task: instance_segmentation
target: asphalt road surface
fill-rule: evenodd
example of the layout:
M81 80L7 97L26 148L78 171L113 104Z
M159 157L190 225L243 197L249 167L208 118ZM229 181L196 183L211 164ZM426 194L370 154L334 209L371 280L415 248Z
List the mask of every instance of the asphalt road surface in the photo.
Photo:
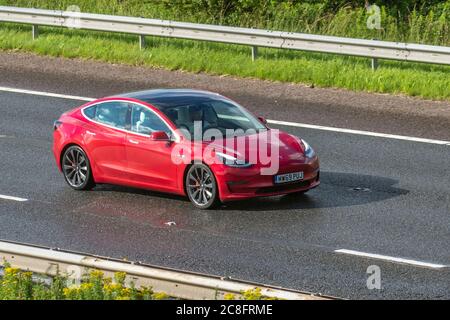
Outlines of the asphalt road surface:
M186 198L115 186L102 185L89 192L77 192L70 189L56 168L51 151L52 137L52 123L62 113L84 102L76 100L9 92L0 89L0 238L144 262L151 264L253 281L345 298L367 299L382 298L406 299L417 298L450 299L450 145L443 145L289 126L272 126L300 136L309 142L320 156L322 185L301 197L284 196L230 203L215 211L195 210ZM376 131L449 141L450 133L448 118L438 118L438 113L450 106L444 102L423 102L405 98L362 94L374 100L364 105L383 103L387 98L393 105L430 104L430 115L417 113L389 117L389 111L351 113L354 98L362 95L340 91L317 91L332 98L335 92L336 104L345 105L331 113L324 104L313 109L300 99L296 110L291 97L290 116L285 111L273 112L274 98L261 93L227 90L225 80L223 90L215 90L224 93L270 119L298 121L321 125L330 124L351 129L386 129ZM51 73L46 79L41 71L20 71L23 66L6 69L0 62L0 85L77 95L95 97L133 89L143 89L143 82L123 82L122 90L117 90L122 80L103 76L86 78L74 71L67 71L59 78ZM381 272L381 289L367 289L368 266L377 265ZM154 77L146 87L166 87L168 79ZM357 255L335 252L340 249L354 250L361 254ZM364 253L383 255L383 259L364 257ZM23 202L1 196L26 198ZM214 86L219 86L220 78L216 77ZM315 113L323 115L314 122ZM180 86L178 78L173 84ZM177 225L166 225L172 221Z

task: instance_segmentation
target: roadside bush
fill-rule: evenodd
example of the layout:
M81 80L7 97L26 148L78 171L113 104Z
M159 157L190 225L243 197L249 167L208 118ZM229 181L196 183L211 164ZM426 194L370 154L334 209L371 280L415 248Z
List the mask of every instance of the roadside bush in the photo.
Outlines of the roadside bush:
M12 268L9 264L4 264L4 275L0 279L0 300L162 300L171 298L167 294L153 292L151 288L144 287L136 288L132 282L128 287L125 283L126 273L115 273L114 279L107 277L100 271L94 270L87 274L80 285L75 285L67 286L67 278L63 276L57 276L53 277L50 285L38 280L33 280L33 273L22 271L16 268Z
M120 272L115 273L113 279L105 276L100 270L94 270L85 275L83 281L78 285L67 285L68 281L67 277L57 275L51 279L51 284L44 283L42 280L33 279L32 272L23 271L17 268L13 268L6 262L3 268L3 275L0 279L0 300L165 300L173 298L162 292L153 292L152 288L144 287L136 288L133 282L126 286L126 273ZM262 295L260 287L241 292L243 300L273 300ZM233 294L225 294L225 300L235 300L236 296Z

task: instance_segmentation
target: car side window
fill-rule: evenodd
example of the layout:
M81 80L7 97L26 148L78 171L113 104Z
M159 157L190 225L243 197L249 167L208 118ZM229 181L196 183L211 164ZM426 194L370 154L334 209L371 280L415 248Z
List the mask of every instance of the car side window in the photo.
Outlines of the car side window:
M97 105L94 120L106 125L121 129L127 129L127 117L129 106L128 108L128 103L122 102L108 102L102 103Z
M168 126L153 112L146 107L137 105L133 105L131 115L131 131L142 134L150 134L156 131L164 131L170 135L170 130Z
M93 107L89 107L83 110L84 115L88 118L93 120L95 117L96 110L96 106L91 106Z

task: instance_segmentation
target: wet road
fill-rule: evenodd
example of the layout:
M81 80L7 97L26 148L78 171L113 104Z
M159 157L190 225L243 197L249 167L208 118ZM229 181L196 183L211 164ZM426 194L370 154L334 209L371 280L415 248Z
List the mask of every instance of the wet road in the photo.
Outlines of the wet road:
M278 197L233 203L214 211L200 211L193 208L187 199L129 188L102 185L89 192L75 192L68 187L57 170L51 153L52 123L61 113L82 102L71 100L0 91L0 153L0 194L25 198L30 201L22 202L0 199L0 238L147 262L153 264L249 280L346 298L450 298L449 268L433 269L335 253L336 249L347 249L445 265L450 265L450 172L449 167L450 147L437 145L299 128L274 126L302 137L313 145L321 158L322 182L320 187L301 197ZM381 290L369 290L366 285L367 269L371 264L381 267ZM176 222L175 226L165 225L170 221Z

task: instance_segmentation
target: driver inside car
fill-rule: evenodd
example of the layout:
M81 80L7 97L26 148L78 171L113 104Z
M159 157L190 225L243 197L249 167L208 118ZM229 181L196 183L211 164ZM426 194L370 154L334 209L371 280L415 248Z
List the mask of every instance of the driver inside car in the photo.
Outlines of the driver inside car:
M190 121L189 128L191 132L194 132L194 123L198 121L201 122L202 128L202 132L210 128L215 128L217 125L217 117L214 112L209 106L205 105L201 106L201 105L190 106L189 109Z

